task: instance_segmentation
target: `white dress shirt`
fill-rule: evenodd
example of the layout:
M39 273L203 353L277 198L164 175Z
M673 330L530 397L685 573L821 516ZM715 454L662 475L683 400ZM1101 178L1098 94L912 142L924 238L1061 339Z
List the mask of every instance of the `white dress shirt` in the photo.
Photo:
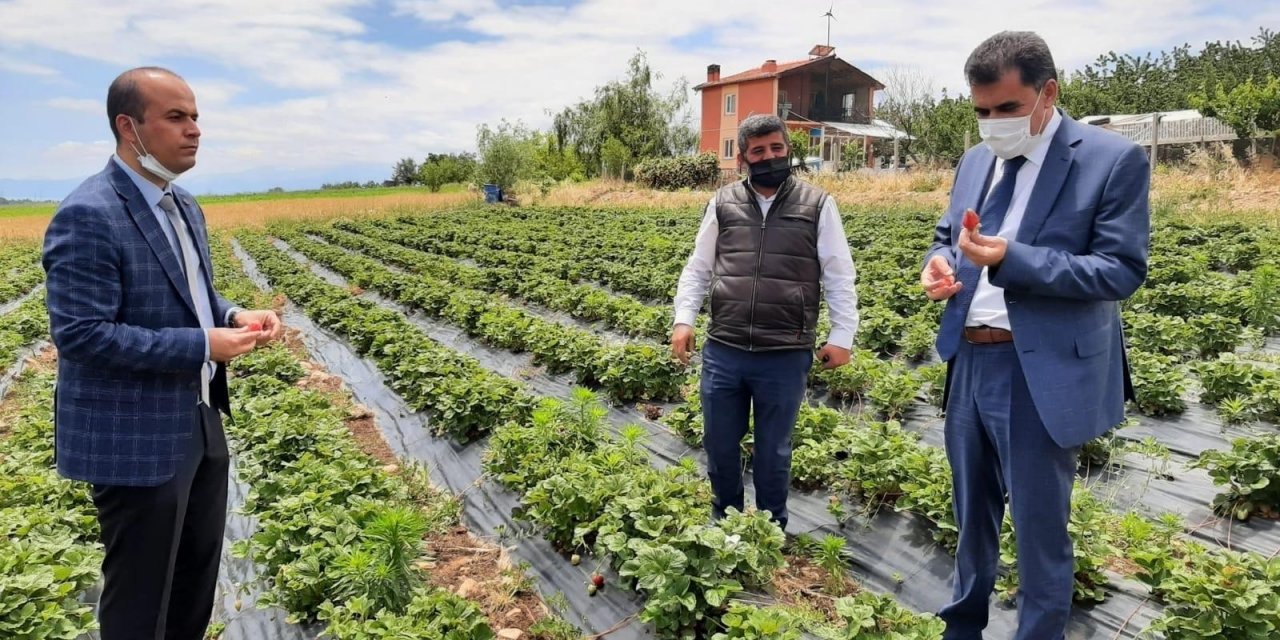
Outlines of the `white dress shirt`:
M112 159L128 175L143 197L169 242L180 264L183 260L176 233L166 214L159 205L161 198L170 191L167 187L163 189L155 185L133 169L117 155L113 154ZM201 327L205 332L205 363L202 369L202 375L206 384L215 375L216 364L210 361L209 331L214 327L212 316L212 302L207 291L193 291L192 293ZM202 261L198 268L198 282L205 282L207 278ZM228 325L231 314L242 311L238 306L229 309L224 320L224 325ZM209 402L209 398L202 398L207 406Z
M827 341L831 345L851 349L859 320L855 284L855 270L835 200L828 196L820 213L818 224L817 251L821 269L821 282L829 309L832 328ZM719 232L714 195L706 208L695 242L694 249L680 276L675 302L675 324L693 325L707 293L716 257L716 240ZM764 197L757 193L757 202L766 219L775 197Z
M1025 214L1028 203L1053 138L1061 123L1062 115L1055 109L1049 123L1044 130L1036 147L1026 155L1027 160L1018 171L1013 195L1009 207L997 235L1011 241L1015 239ZM990 284L988 277L988 268L983 267L967 317L966 326L988 326L1011 330L1002 288ZM1001 176L1004 160L996 157L993 176ZM995 188L998 178L992 180L987 195Z

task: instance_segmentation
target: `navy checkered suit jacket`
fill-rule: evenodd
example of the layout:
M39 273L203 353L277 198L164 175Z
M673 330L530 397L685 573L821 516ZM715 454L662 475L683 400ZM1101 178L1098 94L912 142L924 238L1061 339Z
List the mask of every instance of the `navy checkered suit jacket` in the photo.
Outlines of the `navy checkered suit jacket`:
M129 176L111 160L104 170L81 183L59 206L45 234L43 264L47 277L47 299L52 337L59 353L55 411L55 447L58 472L68 478L106 485L157 486L173 478L191 437L201 434L198 409L200 370L206 354L206 338L200 326L179 260L151 209ZM174 185L171 189L195 237L206 274L213 273L203 212L189 193ZM219 366L211 388L211 404L226 412L229 406L224 368ZM221 325L232 305L213 291L212 283L206 278L216 323Z

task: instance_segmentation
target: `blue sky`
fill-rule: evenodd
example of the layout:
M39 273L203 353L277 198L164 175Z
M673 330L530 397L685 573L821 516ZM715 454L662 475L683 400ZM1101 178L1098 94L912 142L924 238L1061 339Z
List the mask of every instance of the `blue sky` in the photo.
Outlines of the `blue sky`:
M721 64L726 74L757 66L765 59L800 60L813 44L826 40L825 0L277 0L0 0L0 197L57 199L104 165L113 150L105 114L105 88L121 70L145 64L165 65L183 75L195 89L204 134L197 166L180 181L198 194L316 187L323 182L384 179L397 158L473 149L476 125L506 118L546 127L551 112L589 95L594 87L622 75L627 59L640 48L668 81L682 77L696 85L711 62ZM1075 2L976 3L971 0L896 0L874 3L835 0L831 40L840 56L878 77L908 68L935 89L963 87L961 67L968 52L984 37L1005 28L1034 29L1046 37L1061 68L1077 68L1109 50L1142 53L1188 42L1250 38L1261 25L1280 26L1280 3L1262 1L1090 0Z

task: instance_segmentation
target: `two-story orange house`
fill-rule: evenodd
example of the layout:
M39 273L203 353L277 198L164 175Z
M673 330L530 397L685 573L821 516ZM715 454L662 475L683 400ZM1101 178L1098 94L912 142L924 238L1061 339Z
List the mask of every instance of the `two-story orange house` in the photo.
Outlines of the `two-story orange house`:
M719 64L708 65L706 82L693 87L702 97L700 151L713 152L720 158L722 170L736 168L738 124L753 114L772 113L782 118L791 130L808 130L825 169L839 166L841 150L846 143L857 141L868 147L871 138L892 138L902 134L887 124L873 118L875 93L885 86L863 71L836 56L832 47L819 45L812 48L809 59L780 63L773 59L767 60L758 68L722 77Z

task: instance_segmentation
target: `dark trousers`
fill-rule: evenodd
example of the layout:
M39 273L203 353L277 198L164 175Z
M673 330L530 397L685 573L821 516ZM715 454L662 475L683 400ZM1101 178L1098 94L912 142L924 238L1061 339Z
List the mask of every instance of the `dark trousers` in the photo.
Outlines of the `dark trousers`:
M708 473L713 491L713 515L720 519L730 507L741 511L744 507L743 471L740 446L754 411L754 439L753 472L757 508L770 513L772 519L785 529L788 517L787 508L791 459L791 436L805 390L814 353L807 349L760 352L749 352L709 340L703 350L700 393L704 419L704 447L708 460Z
M999 540L1007 493L1016 535L1019 578L1018 601L1018 629L1014 640L1062 640L1072 606L1074 564L1072 542L1068 534L1070 502L1077 463L1077 449L1063 449L1051 439L1032 400L1013 343L974 345L963 340L952 364L951 385L945 424L945 444L954 482L954 511L960 532L954 577L954 600L938 613L946 623L946 640L980 640L988 621L989 600L997 575Z
M219 413L202 405L200 430L190 439L187 457L169 482L156 487L92 486L92 497L98 513L105 553L103 564L104 587L98 611L102 640L201 640L204 636L213 608L226 516L229 456Z

